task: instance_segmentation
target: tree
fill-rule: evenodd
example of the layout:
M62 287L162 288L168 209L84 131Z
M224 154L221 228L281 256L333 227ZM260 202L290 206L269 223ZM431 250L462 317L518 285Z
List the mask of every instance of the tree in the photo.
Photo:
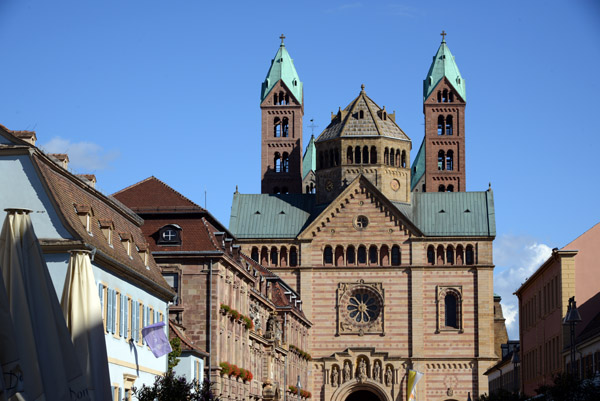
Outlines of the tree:
M521 401L526 400L526 397L516 394L504 389L500 389L493 392L489 395L485 394L480 397L480 401Z
M211 390L212 384L206 380L201 385L195 380L188 382L184 376L176 376L173 371L169 371L161 376L157 376L154 383L151 387L144 385L139 389L134 387L132 390L135 397L140 401L219 401L218 397L215 396Z
M180 361L178 357L181 355L181 341L179 338L175 337L170 340L170 342L172 350L168 355L168 370L171 371L179 362Z
M537 393L545 396L539 400L554 401L595 401L600 399L600 387L596 386L593 381L588 379L584 380L579 380L570 374L562 373L554 377L553 385L542 386L536 390Z

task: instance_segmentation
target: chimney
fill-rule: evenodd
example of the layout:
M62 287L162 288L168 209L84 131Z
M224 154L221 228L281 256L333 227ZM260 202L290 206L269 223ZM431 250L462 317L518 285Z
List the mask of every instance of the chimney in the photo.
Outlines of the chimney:
M95 185L97 181L96 178L96 176L92 174L77 174L77 175L83 182L87 184L93 188L95 188Z
M67 154L48 154L48 156L60 166L64 168L64 169L68 169L69 159Z
M33 131L13 131L13 134L19 138L19 139L23 140L32 145L35 146L36 140L37 140L36 133Z

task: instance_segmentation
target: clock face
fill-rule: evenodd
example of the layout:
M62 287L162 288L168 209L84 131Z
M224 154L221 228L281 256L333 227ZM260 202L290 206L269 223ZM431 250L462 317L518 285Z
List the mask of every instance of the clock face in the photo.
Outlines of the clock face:
M396 191L400 188L400 184L398 180L397 179L393 179L390 183L390 186L392 190Z
M333 189L334 185L332 181L331 180L327 180L326 185L326 189L327 191L331 191Z

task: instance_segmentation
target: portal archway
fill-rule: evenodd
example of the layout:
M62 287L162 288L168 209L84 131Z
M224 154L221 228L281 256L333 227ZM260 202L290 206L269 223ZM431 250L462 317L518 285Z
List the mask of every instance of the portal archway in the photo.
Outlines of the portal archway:
M350 394L345 400L346 401L381 401L381 400L377 395L372 392L368 390L359 390Z

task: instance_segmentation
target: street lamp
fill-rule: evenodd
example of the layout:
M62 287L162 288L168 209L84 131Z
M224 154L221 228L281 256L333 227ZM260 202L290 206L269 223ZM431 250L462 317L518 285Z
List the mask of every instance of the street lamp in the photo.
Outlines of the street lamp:
M514 387L514 392L517 393L519 392L519 383L518 366L516 366L520 363L519 352L519 347L515 347L513 350L513 354L511 359L512 365L513 363Z
M299 396L302 389L302 387L300 379L300 375L298 375L297 378L297 382L296 386L298 390L298 394Z
M570 374L573 375L574 374L575 354L575 325L583 320L581 318L576 306L576 302L573 295L573 297L569 298L569 301L567 313L563 321L563 325L570 326Z

